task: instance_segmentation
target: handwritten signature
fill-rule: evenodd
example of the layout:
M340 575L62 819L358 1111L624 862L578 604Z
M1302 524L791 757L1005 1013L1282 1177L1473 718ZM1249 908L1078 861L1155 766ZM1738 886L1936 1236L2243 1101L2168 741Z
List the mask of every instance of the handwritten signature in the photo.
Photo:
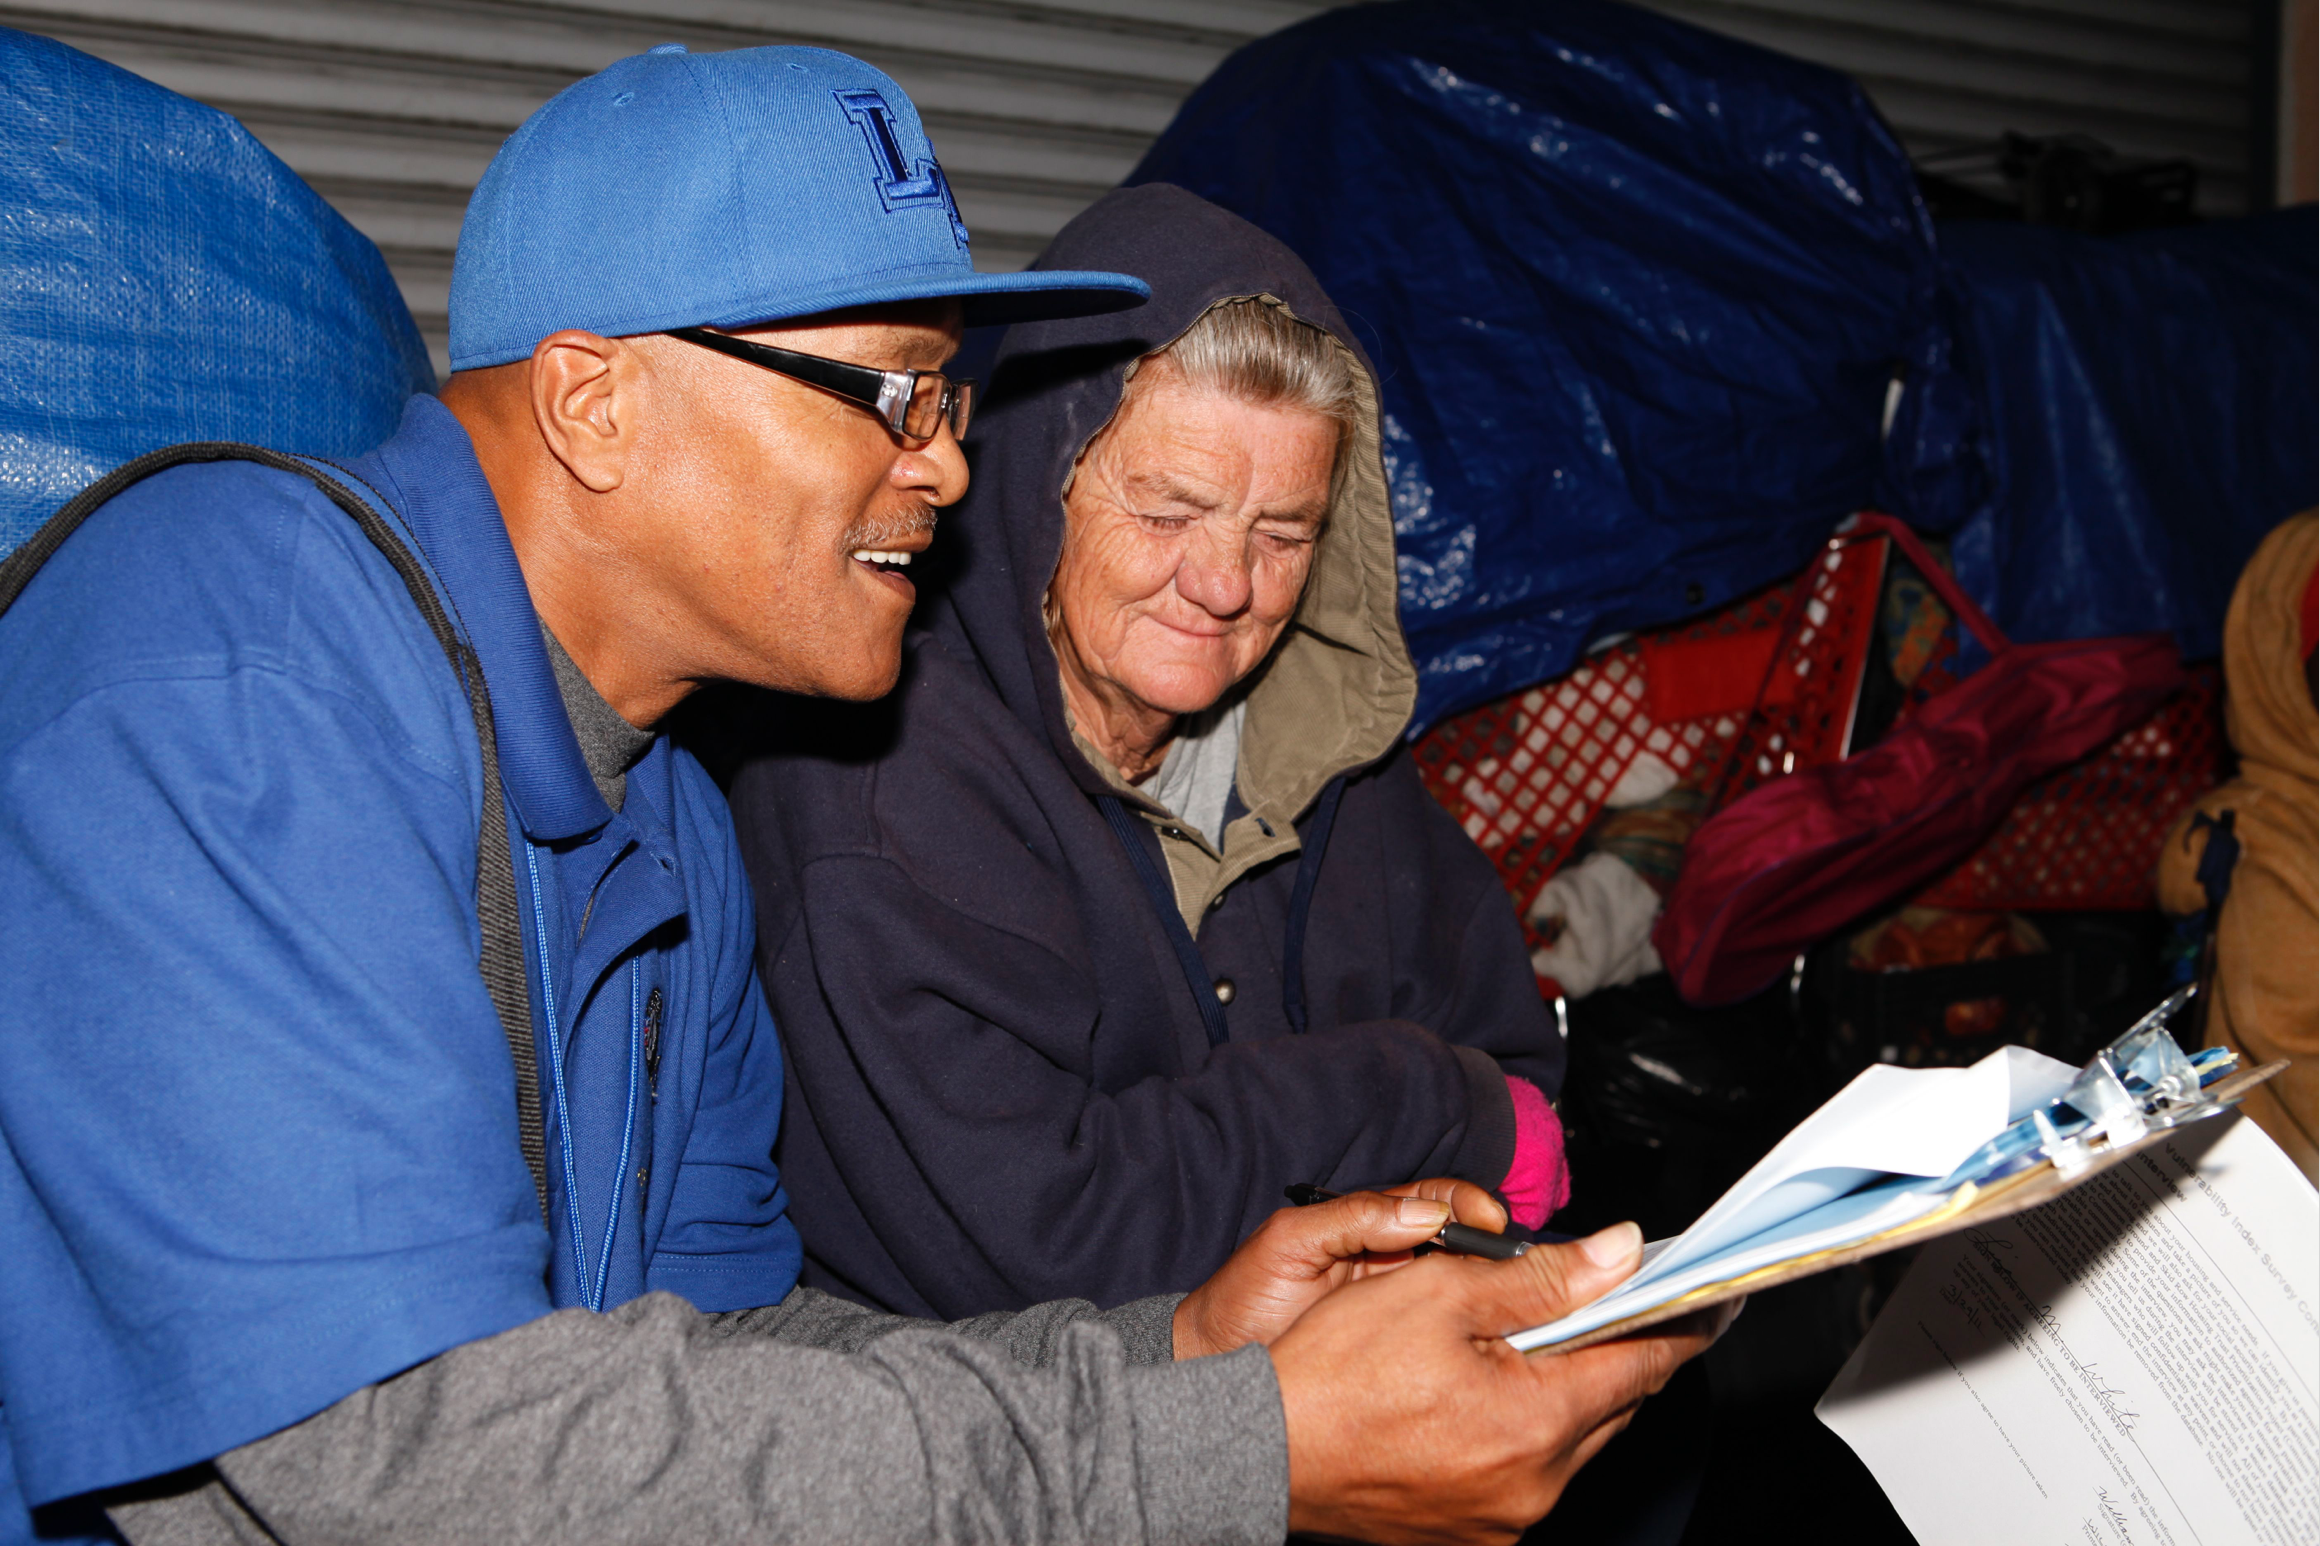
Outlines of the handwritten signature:
M1959 1312L1967 1325L1977 1331L1982 1329L1982 1317L1980 1308L1970 1303L1963 1289L1954 1282L1943 1286L1941 1298Z

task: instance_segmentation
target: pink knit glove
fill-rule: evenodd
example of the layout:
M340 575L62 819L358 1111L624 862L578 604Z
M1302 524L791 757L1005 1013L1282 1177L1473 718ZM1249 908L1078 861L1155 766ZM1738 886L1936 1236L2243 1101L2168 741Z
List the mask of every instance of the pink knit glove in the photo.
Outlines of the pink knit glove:
M1514 1113L1516 1137L1514 1159L1500 1188L1515 1223L1527 1229L1538 1229L1570 1199L1570 1180L1564 1152L1564 1136L1559 1118L1543 1093L1527 1080L1509 1076L1507 1082Z

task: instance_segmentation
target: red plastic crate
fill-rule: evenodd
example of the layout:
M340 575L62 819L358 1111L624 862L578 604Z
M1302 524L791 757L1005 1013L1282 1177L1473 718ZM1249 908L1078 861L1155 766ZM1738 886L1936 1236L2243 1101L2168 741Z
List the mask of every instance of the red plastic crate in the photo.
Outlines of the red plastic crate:
M1710 813L1755 787L1798 770L1840 761L1847 752L1883 588L1890 543L1883 536L1833 537L1791 592L1808 597L1801 612L1783 616L1784 639L1775 653L1777 664L1768 676L1720 778L1712 787Z
M1766 778L1841 756L1882 581L1885 539L1836 540L1798 580L1756 594L1697 621L1622 640L1594 652L1566 675L1457 715L1426 733L1412 751L1427 786L1492 860L1523 913L1603 808L1606 798L1645 750L1657 755L1687 784L1733 796ZM1793 601L1801 594L1806 604L1791 627Z
M1776 777L1839 759L1845 749L1883 584L1888 545L1883 538L1838 536L1796 582L1760 592L1701 620L1629 638L1595 652L1565 676L1467 711L1430 730L1412 749L1423 780L1493 862L1522 913L1568 857L1642 750L1658 754L1687 785L1709 792L1711 810ZM1989 839L1965 863L1914 899L1926 905L1972 910L2138 909L2152 905L2151 878L2160 844L2176 817L2221 778L2227 757L2218 673L2203 666L2188 689L2112 746L2029 787ZM1939 659L1918 686L1939 691L1949 678Z
M1645 708L1645 678L1639 646L1632 639L1598 652L1563 677L1457 715L1430 730L1412 749L1420 773L1430 790L1492 861L1519 908L1525 910L1594 818L1607 796L1644 750L1652 751L1682 775L1717 754L1738 726L1732 717L1660 726Z

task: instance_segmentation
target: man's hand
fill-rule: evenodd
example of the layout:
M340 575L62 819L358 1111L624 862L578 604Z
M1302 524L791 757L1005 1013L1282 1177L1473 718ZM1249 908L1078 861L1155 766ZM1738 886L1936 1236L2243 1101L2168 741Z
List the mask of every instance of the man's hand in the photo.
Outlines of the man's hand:
M1512 1262L1488 1262L1440 1253L1384 1279L1350 1284L1311 1307L1271 1348L1284 1403L1290 1452L1291 1532L1386 1543L1509 1542L1550 1510L1571 1478L1685 1360L1704 1350L1729 1323L1738 1303L1570 1354L1519 1354L1499 1339L1507 1333L1549 1321L1593 1300L1628 1277L1640 1263L1641 1231L1626 1223L1568 1245L1539 1245Z
M1174 1317L1175 1356L1180 1360L1228 1351L1251 1342L1270 1345L1313 1304L1342 1284L1410 1264L1412 1251L1452 1220L1496 1233L1504 1230L1507 1214L1491 1195L1473 1184L1447 1179L1427 1179L1376 1192L1355 1193L1329 1202L1277 1211L1240 1246L1219 1271L1182 1301Z

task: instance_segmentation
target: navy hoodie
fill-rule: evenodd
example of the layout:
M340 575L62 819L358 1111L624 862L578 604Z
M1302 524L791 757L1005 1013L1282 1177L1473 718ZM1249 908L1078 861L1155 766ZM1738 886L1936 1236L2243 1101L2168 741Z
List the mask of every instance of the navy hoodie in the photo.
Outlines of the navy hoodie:
M1497 1187L1513 1158L1508 1072L1558 1091L1564 1049L1540 998L1508 898L1482 855L1424 790L1401 743L1415 684L1397 621L1391 527L1371 370L1306 266L1269 235L1180 189L1154 184L1110 194L1062 232L1038 266L1126 270L1150 281L1154 299L1138 311L1013 328L971 444L973 487L944 523L900 688L880 705L800 705L777 753L745 763L730 789L760 915L760 966L785 1043L790 1095L777 1158L808 1253L804 1281L893 1311L955 1318L1075 1295L1107 1305L1199 1284L1300 1180L1342 1190L1446 1174ZM1062 495L1080 452L1116 411L1129 368L1223 300L1260 295L1332 333L1352 358L1365 403L1297 619L1249 682L1236 790L1219 848L1126 784L1072 733L1041 611L1063 533Z

